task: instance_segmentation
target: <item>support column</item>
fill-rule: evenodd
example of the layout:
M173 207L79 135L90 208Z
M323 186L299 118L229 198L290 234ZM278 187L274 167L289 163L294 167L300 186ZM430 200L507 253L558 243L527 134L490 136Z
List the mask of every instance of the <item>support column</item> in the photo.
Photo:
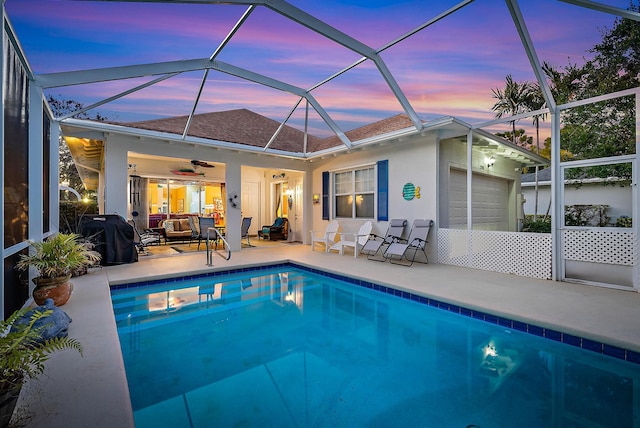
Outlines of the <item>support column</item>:
M60 127L58 122L52 120L50 124L50 168L49 166L50 176L49 180L50 186L49 190L50 192L49 203L50 221L51 223L50 232L55 232L59 230L60 195L59 180L59 162L60 132Z
M225 178L226 186L226 215L225 222L226 226L225 233L225 237L230 247L231 251L239 251L241 248L241 220L242 216L241 197L241 165L239 161L233 161L226 164L226 174Z
M634 247L636 262L640 257L640 198L638 194L638 183L640 179L640 91L635 92L635 120L636 124L635 131L635 158L634 167L632 173L632 204L633 202L632 213L633 230L635 237L634 241L635 245ZM640 267L637 261L634 266L633 279L633 285L636 291L640 291Z
M560 259L562 256L562 241L563 209L563 188L564 184L560 166L561 161L560 156L560 111L551 112L551 169L551 203L553 208L551 220L552 242L552 280L559 281L564 278L564 265Z
M117 214L126 219L128 209L128 161L127 157L128 151L127 147L117 138L111 138L108 134L105 138L104 155L104 175L105 179L104 194L104 211L100 214Z
M43 117L42 88L32 83L29 87L29 97L30 101L29 112L29 154L28 159L29 205L28 237L32 240L40 241L44 238L43 233L43 199L44 192L50 189L43 189L43 178L42 180L44 158L43 153ZM55 189L58 189L56 177ZM59 223L54 218L54 224Z

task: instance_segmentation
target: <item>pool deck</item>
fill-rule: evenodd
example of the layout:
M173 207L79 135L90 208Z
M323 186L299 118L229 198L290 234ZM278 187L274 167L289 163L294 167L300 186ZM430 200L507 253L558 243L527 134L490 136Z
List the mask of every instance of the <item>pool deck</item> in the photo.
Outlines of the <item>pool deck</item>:
M109 285L156 278L223 270L239 266L285 261L290 261L386 285L464 307L594 340L640 353L640 294L591 286L540 280L436 264L406 267L366 260L364 256L354 259L352 254L341 256L335 253L311 252L308 245L282 245L276 248L253 248L234 253L230 261L214 256L214 267L206 266L204 253L183 254L166 257L141 258L138 263L103 268L73 280L75 288L71 300L62 308L73 318L68 333L80 341L84 349L84 357L71 350L54 353L41 380L26 385L20 398L17 426L40 427L134 427L126 380L109 293Z

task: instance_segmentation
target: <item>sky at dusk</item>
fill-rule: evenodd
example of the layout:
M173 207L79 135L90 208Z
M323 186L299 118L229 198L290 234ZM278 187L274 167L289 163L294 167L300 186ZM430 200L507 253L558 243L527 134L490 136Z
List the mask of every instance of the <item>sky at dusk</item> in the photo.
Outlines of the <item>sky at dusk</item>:
M237 5L208 5L57 0L6 0L5 9L35 74L182 60L209 57L248 7ZM503 87L506 75L511 74L516 81L535 81L534 75L504 0L478 0L381 53L382 58L418 115L425 121L451 115L470 123L479 123L493 119L491 89ZM217 60L306 89L359 60L361 56L260 5L218 56ZM331 0L290 0L290 4L312 15L372 48L378 49L459 3L454 0L347 1ZM591 48L601 40L601 31L614 26L615 16L552 0L520 0L520 7L539 58L558 67L583 63ZM338 125L347 130L404 112L373 62L366 62L311 92ZM111 119L124 122L187 115L191 112L204 72L196 71L179 75L100 107L95 110ZM208 75L196 113L245 108L279 121L283 120L298 100L297 96L262 86L212 70ZM46 93L55 97L76 100L88 105L147 82L152 76L121 81L51 89ZM332 133L310 108L311 133L325 137ZM302 102L288 123L301 126L306 111ZM599 0L605 4L625 9L629 6L629 0ZM530 121L521 121L518 125L527 129Z

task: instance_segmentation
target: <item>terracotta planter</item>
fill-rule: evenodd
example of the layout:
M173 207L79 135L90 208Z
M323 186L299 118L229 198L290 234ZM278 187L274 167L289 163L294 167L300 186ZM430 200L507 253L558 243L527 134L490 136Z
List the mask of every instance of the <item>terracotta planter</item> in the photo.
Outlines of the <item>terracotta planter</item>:
M0 428L4 428L8 427L15 409L21 389L22 385L20 384L12 389L3 393L0 393Z
M38 305L43 305L46 299L49 298L53 299L55 306L63 306L69 299L73 288L72 284L69 280L72 275L66 275L66 276L51 278L34 278L33 281L36 285L36 287L33 291L33 298Z

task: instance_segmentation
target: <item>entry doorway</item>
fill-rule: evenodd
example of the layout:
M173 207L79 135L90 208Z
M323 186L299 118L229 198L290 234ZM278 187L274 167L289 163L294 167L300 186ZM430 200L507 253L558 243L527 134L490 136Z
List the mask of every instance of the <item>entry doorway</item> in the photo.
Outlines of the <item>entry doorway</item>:
M279 181L277 182L273 182L271 186L271 205L274 218L273 219L281 217L289 219L289 231L287 240L291 240L291 230L292 226L291 222L290 213L293 206L293 192L289 187L289 181Z
M273 221L278 217L284 217L288 219L289 227L288 236L287 240L303 242L304 234L303 226L304 198L304 181L302 173L291 172L289 176L285 176L283 180L272 182L270 188L270 199L269 212L266 217L274 216L269 221Z

